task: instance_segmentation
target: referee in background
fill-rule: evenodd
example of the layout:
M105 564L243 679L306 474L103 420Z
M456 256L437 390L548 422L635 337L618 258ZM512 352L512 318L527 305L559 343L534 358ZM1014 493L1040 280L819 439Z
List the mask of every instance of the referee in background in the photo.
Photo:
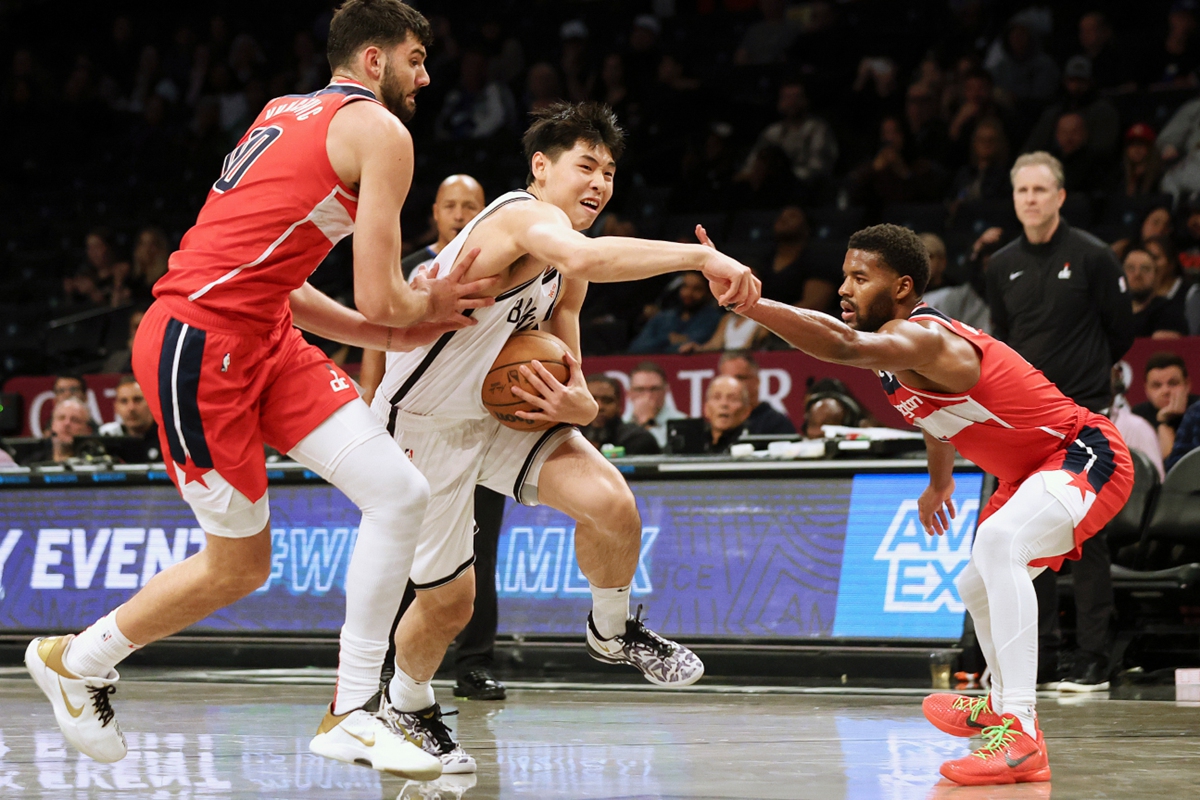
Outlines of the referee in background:
M1077 404L1101 413L1111 404L1110 372L1113 364L1124 356L1134 342L1132 308L1120 263L1106 244L1085 231L1073 229L1059 214L1066 196L1062 163L1044 151L1019 156L1010 173L1016 214L1024 232L992 256L987 275L988 297L995 337L1009 344ZM1071 563L1077 615L1076 630L1077 650L1072 668L1058 687L1064 691L1101 691L1109 689L1109 627L1113 609L1110 558L1105 537L1097 536L1085 541L1080 561ZM1040 608L1039 683L1053 682L1057 676L1058 623L1056 573L1046 569L1036 581Z

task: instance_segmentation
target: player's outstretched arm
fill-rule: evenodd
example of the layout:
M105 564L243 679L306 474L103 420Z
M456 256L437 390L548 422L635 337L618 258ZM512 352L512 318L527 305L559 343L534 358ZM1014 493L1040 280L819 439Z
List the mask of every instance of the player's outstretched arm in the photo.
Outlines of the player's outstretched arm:
M508 219L508 231L520 250L557 267L566 277L595 282L614 282L634 280L677 271L701 271L710 281L721 280L729 287L720 298L722 305L745 309L761 297L761 284L748 267L712 249L698 245L611 236L590 238L572 229L568 217L559 209L546 203L517 203Z
M944 340L937 332L906 320L891 320L874 333L861 332L824 313L795 307L764 299L742 314L775 333L796 348L823 361L876 370L890 371L917 370L935 361L944 349Z

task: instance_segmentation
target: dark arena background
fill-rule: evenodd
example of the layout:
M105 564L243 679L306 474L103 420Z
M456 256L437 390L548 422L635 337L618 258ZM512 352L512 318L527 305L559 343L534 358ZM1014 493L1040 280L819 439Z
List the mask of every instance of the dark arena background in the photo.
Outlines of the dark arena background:
M422 782L320 757L308 749L334 688L349 563L359 537L359 508L313 471L268 447L270 577L250 595L124 660L114 700L130 753L104 765L73 748L22 663L31 638L82 631L167 569L204 549L207 535L174 485L132 367L132 340L161 278L242 139L271 98L320 92L332 80L325 47L336 2L64 2L0 0L0 761L0 798L543 798L886 798L1133 798L1194 796L1200 781L1200 452L1200 280L1200 3L964 0L518 0L414 2L433 30L412 121L413 179L400 219L404 256L432 257L472 216L443 203L447 176L472 175L487 201L527 185L521 138L533 113L560 101L607 103L627 134L610 201L585 234L693 243L700 223L720 250L753 269L767 299L839 317L848 237L870 224L893 223L919 233L930 258L929 305L1019 348L1007 283L1031 267L988 273L991 258L1040 257L1016 211L1010 169L1022 154L1047 151L1062 165L1061 229L1081 232L1120 286L1119 316L1095 293L1050 301L1050 282L1025 299L1049 309L1030 338L1053 350L1072 302L1127 342L1089 374L1112 390L1087 408L1110 416L1134 453L1134 490L1080 563L1038 578L1038 719L1054 780L969 788L942 778L938 766L979 746L938 731L921 712L930 690L986 696L991 678L958 584L996 478L961 457L954 464L956 516L943 537L926 535L917 501L929 483L923 438L891 405L871 371L822 362L716 304L703 282L679 273L590 287L579 315L583 370L600 410L583 432L629 483L641 518L641 546L630 601L656 633L690 647L707 665L700 683L672 691L590 658L584 637L593 595L576 558L576 522L550 507L476 499L476 615L432 682L455 739L477 760L477 771ZM334 245L309 282L344 306L355 307L352 235ZM362 349L305 334L339 370L361 379Z

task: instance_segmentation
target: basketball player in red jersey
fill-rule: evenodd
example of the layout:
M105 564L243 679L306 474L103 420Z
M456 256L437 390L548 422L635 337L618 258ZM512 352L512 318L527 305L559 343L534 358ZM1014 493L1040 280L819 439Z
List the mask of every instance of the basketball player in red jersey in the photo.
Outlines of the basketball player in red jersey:
M1133 472L1129 452L1112 422L1075 404L1008 346L920 302L929 276L928 255L918 236L894 224L862 229L850 239L840 291L843 323L823 314L764 300L742 313L815 358L877 371L892 404L926 435L930 484L918 500L920 519L928 534L943 534L954 514L952 470L956 451L999 479L1000 487L980 514L971 559L958 580L959 593L970 612L993 679L990 697L976 699L944 694L930 696L924 703L925 714L940 730L962 736L983 735L983 745L969 756L944 763L941 775L961 784L994 784L1050 780L1047 750L1034 711L1037 656L1037 603L1031 579L1045 567L1060 568L1064 559L1078 559L1081 543L1101 529L1123 506L1132 488Z
M361 708L376 691L390 625L400 603L429 494L428 484L362 402L348 377L300 335L295 326L350 345L389 350L411 349L470 322L461 314L492 303L465 297L490 288L489 282L462 283L465 267L439 279L421 275L409 287L402 278L399 217L414 169L412 139L401 121L412 117L417 91L429 82L423 63L430 32L427 20L399 0L348 0L332 18L328 47L334 82L320 92L271 100L229 156L196 221L171 260L134 342L133 366L157 422L168 471L207 534L205 549L154 576L135 596L79 635L36 639L27 648L26 665L50 700L65 737L84 754L107 763L124 757L127 748L109 701L119 675L113 667L136 649L191 625L262 586L270 573L272 552L263 442L287 453L339 487L364 513L346 579L347 608L335 700L311 746L320 754L418 779L437 778L442 766L379 717ZM354 232L356 311L342 307L305 282L337 241Z

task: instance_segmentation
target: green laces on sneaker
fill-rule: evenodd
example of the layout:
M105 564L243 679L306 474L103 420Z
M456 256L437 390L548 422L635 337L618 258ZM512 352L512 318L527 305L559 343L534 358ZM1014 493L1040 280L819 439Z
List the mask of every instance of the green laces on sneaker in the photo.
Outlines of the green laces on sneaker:
M988 708L988 696L978 697L960 696L953 702L952 709L960 711L968 711L970 720L977 721L979 715Z
M983 729L981 734L984 740L984 744L971 754L982 759L986 759L1014 741L1016 734L1010 730L1015 720L1011 718L1003 721L1000 725L990 726Z

